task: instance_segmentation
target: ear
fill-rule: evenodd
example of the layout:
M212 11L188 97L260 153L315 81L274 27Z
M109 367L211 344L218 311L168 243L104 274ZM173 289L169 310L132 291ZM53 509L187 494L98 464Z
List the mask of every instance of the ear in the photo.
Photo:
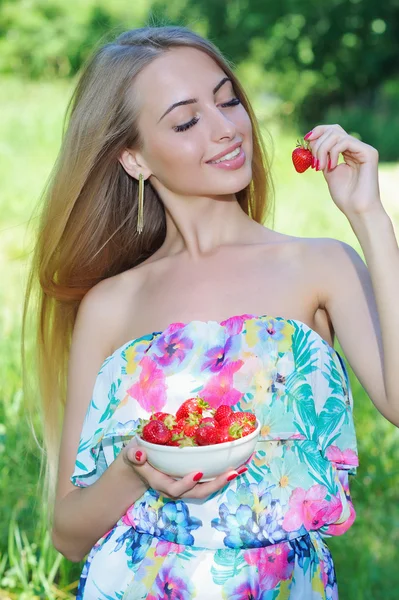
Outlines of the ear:
M141 155L137 152L126 147L121 153L118 158L119 161L123 167L126 172L133 177L138 180L139 178L139 174L142 173L145 181L151 174L151 172L145 164L145 162Z

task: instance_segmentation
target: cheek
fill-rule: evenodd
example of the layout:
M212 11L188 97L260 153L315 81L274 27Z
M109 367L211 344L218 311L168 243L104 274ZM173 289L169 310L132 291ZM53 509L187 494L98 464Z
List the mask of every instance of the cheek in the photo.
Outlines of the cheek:
M155 176L165 187L174 192L182 194L201 193L201 163L204 154L202 150L203 145L198 137L190 136L172 132L172 135L162 136L158 135L156 138L147 140L147 156L150 156L149 165Z
M159 136L151 141L150 152L153 158L152 163L157 170L166 173L171 170L175 170L184 165L194 167L200 163L202 155L201 146L197 137L173 132L166 136Z

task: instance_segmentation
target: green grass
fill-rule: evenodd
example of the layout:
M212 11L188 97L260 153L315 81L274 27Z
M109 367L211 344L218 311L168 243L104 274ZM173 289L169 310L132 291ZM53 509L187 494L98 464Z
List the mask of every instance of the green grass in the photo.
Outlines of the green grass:
M29 430L23 408L19 351L20 327L27 260L32 249L32 240L26 229L27 221L39 197L56 156L61 138L62 119L71 85L64 82L34 84L9 77L0 81L0 181L0 266L1 270L0 307L2 387L0 402L0 552L0 598L67 598L74 591L81 566L68 562L51 548L42 516L46 508L39 506L37 484L40 456ZM395 555L399 542L399 516L397 508L399 500L399 431L378 413L350 371L355 403L355 421L357 429L360 459L359 475L352 481L352 493L358 516L354 526L342 537L329 540L335 562L340 588L340 600L395 600L399 584L399 571L396 567ZM333 237L350 243L361 254L361 250L347 219L335 206L330 197L322 174L311 170L301 175L296 174L291 164L291 150L301 132L286 132L268 123L274 142L273 174L276 187L275 229L288 234L310 237ZM383 201L396 226L399 221L399 207L397 200L398 165L381 165L380 178Z

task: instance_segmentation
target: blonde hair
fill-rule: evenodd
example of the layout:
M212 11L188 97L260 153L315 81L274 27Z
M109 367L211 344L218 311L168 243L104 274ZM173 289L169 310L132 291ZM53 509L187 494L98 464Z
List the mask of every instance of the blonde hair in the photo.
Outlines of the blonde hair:
M230 65L213 43L185 27L169 26L145 27L127 31L95 50L86 62L67 108L62 145L44 192L39 226L27 282L22 323L22 362L25 397L30 408L36 410L35 399L28 388L27 319L32 298L36 299L34 356L41 407L44 445L41 476L46 480L43 489L48 500L53 501L57 475L58 455L66 393L67 370L71 336L80 302L86 293L100 281L138 265L157 250L165 239L166 227L163 203L151 185L146 185L144 230L140 236L136 234L138 181L127 174L117 158L125 147L142 148L142 142L137 125L137 109L131 99L131 89L139 72L168 49L176 47L192 47L207 53L232 80L235 91L251 120L253 135L252 182L236 194L240 206L255 222L264 223L273 199L269 163L255 115L248 99Z

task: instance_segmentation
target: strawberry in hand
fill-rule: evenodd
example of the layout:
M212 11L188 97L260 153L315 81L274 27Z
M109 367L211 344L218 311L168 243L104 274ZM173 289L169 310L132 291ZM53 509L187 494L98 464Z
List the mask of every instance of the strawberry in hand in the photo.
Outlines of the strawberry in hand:
M292 153L292 160L295 168L298 173L302 173L306 171L310 167L314 168L312 164L313 162L313 155L308 147L302 144L297 140L297 146Z

